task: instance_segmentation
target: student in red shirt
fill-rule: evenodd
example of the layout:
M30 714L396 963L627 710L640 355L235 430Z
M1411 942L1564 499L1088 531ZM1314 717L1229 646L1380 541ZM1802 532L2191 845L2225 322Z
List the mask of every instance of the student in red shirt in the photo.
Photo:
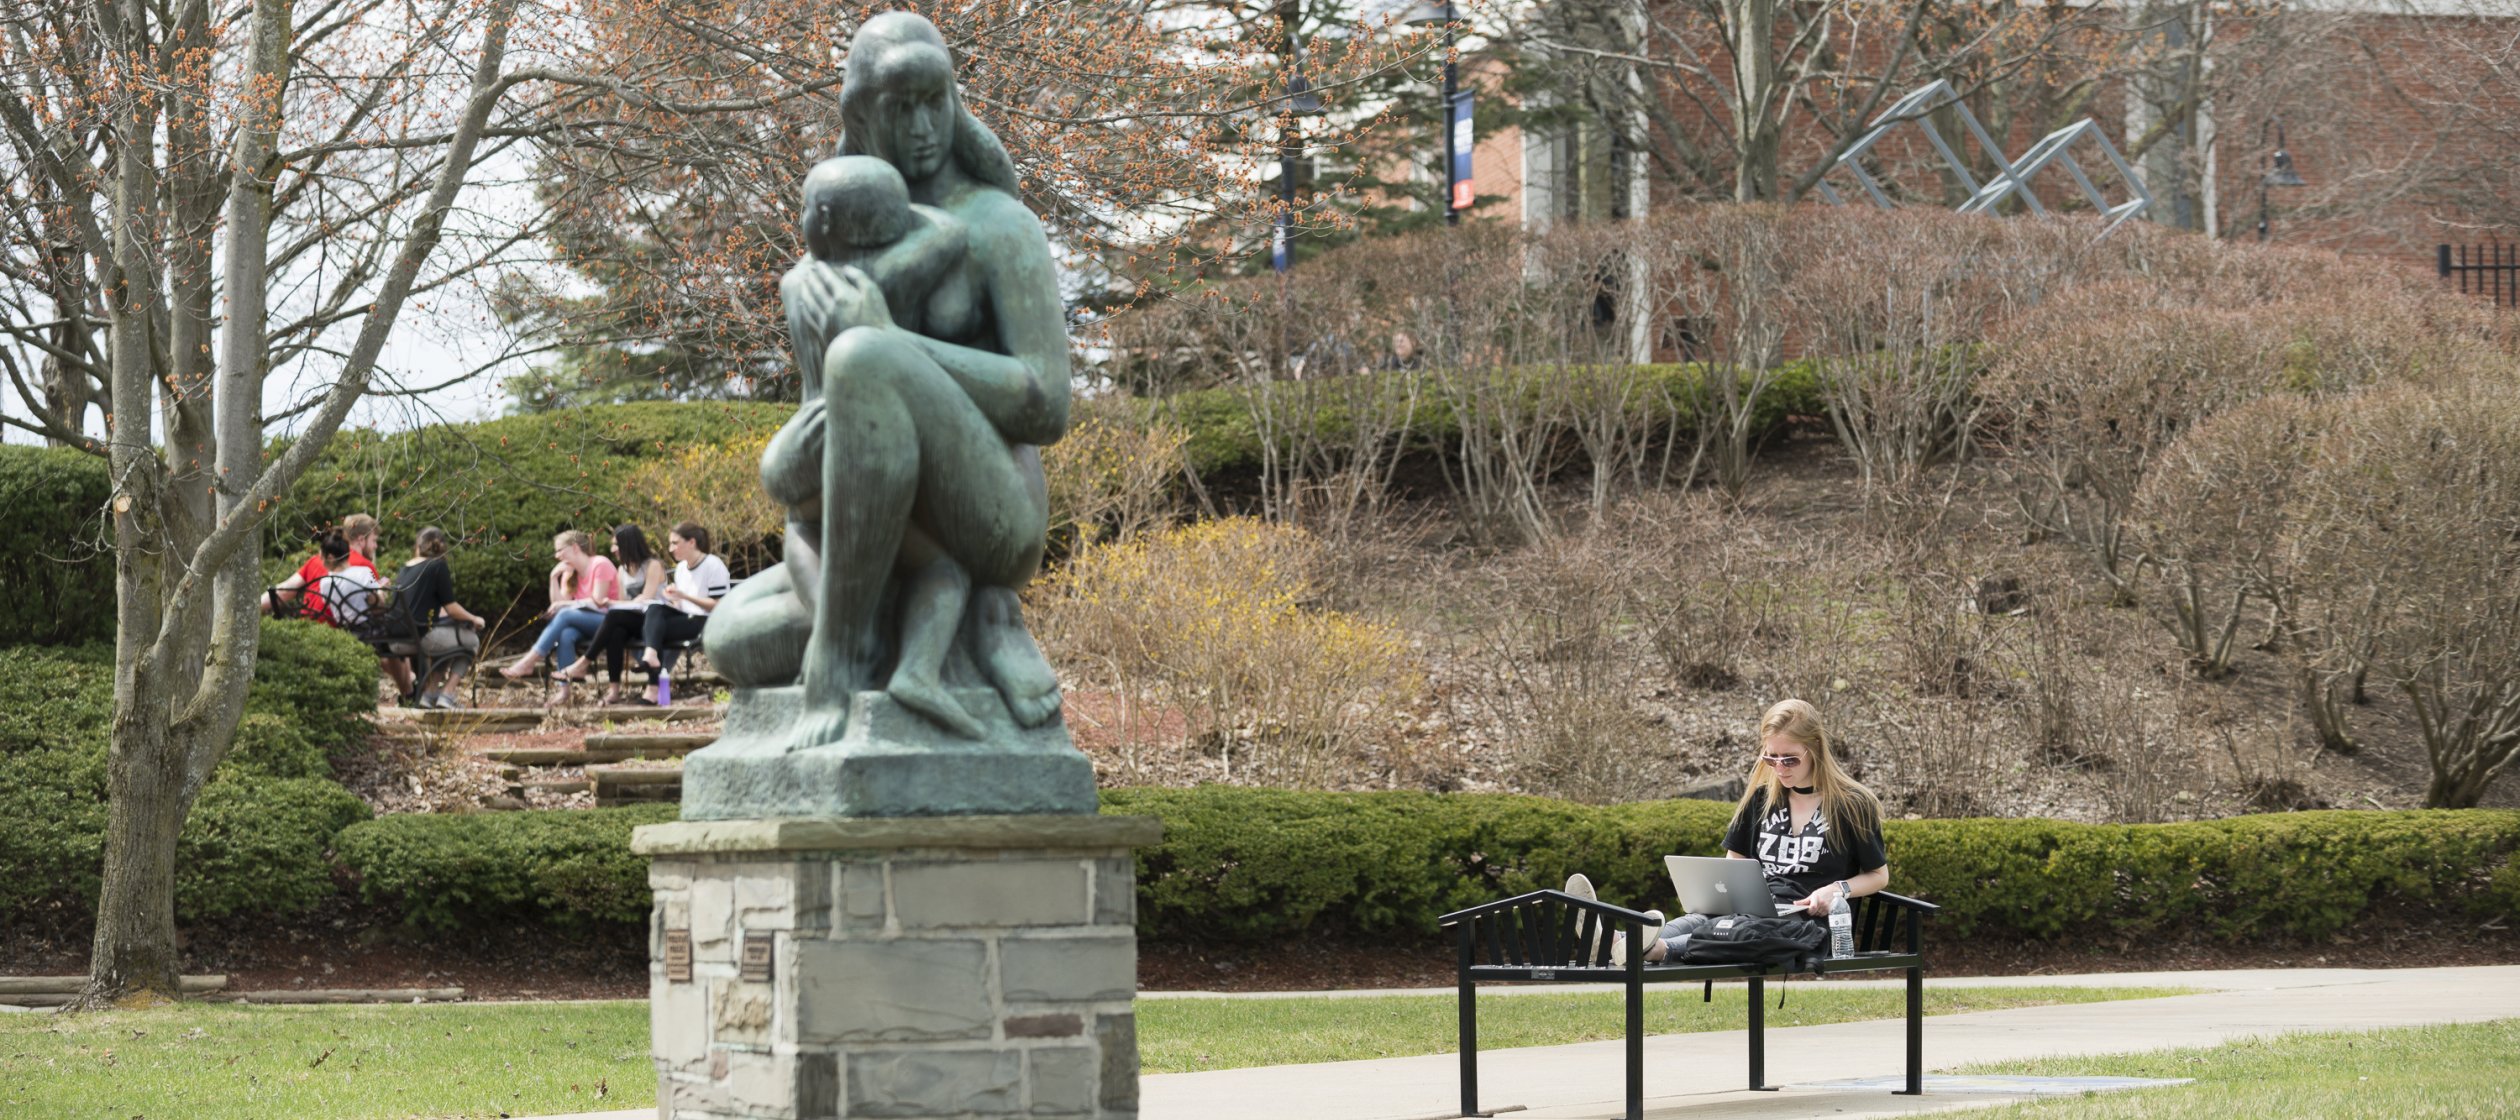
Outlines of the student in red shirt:
M340 527L318 534L318 549L294 574L268 591L259 604L263 614L279 612L335 625L340 624L319 585L325 577L352 566L369 569L365 584L377 584L372 556L376 547L377 524L373 517L362 513L347 517Z

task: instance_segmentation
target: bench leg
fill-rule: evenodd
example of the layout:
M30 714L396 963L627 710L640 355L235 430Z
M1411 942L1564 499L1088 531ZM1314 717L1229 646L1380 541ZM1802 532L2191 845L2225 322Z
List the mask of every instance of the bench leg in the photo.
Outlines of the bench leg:
M1766 1084L1764 1074L1765 1057L1764 1048L1764 976L1754 975L1747 978L1748 1004L1748 1044L1749 1066L1748 1088L1753 1091L1775 1091L1774 1087Z
M1458 986L1457 1002L1459 1019L1460 1069L1459 1073L1461 1116L1468 1117L1483 1115L1477 1109L1478 1086L1477 1037L1475 999L1475 987L1467 975L1466 962ZM1463 940L1463 956L1468 957L1468 940Z
M1643 987L1641 980L1632 978L1626 986L1626 1052L1625 1087L1627 1120L1643 1120L1643 1057L1642 1042L1644 1034Z
M1922 968L1906 969L1906 1087L1897 1095L1922 1095L1922 1029L1923 999Z

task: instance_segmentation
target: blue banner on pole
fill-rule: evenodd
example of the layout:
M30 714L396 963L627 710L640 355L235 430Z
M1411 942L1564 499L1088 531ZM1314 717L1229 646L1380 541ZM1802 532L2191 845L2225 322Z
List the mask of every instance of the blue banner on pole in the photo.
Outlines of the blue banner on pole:
M1468 209L1475 199L1472 177L1474 137L1472 118L1473 99L1470 91L1456 93L1451 107L1450 122L1453 154L1448 183L1452 209L1459 210Z

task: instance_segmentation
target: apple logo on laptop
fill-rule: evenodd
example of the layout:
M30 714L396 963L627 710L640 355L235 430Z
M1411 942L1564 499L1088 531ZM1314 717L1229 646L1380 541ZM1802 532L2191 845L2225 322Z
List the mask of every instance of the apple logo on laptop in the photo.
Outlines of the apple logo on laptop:
M1728 893L1728 885L1720 881L1714 884L1714 889L1719 893Z

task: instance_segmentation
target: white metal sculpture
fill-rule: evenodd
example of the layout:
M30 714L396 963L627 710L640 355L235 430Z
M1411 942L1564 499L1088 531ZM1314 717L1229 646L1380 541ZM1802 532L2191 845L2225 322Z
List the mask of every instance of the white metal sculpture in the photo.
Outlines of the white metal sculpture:
M2034 215L2048 213L2028 181L2052 164L2062 167L2105 222L2101 238L2152 205L2146 185L2093 120L2078 120L2043 137L2017 160L2009 159L1946 80L1938 80L1901 98L1873 121L1867 132L1837 159L1830 172L1847 171L1879 208L1893 209L1898 206L1861 161L1874 144L1900 125L1911 123L1923 131L1931 146L1972 196L1956 208L1959 213L1987 214L2016 193ZM1980 184L1929 116L1948 105L1997 169L1991 178ZM2081 141L2098 148L2132 196L2113 205L2074 158L2070 148ZM1843 206L1845 199L1823 179L1816 189L1831 204Z

